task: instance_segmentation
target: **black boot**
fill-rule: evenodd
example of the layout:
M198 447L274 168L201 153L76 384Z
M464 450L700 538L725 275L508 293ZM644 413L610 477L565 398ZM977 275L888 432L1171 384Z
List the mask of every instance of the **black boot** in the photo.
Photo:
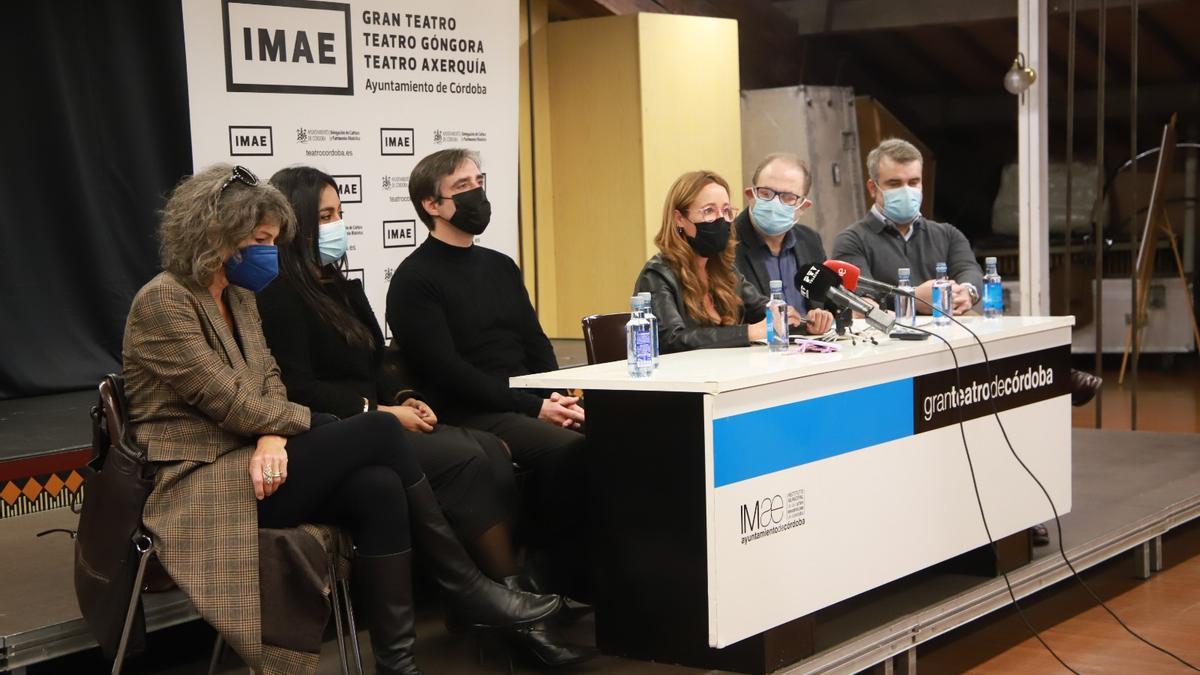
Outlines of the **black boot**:
M539 595L509 589L485 577L470 557L445 519L427 479L423 478L406 489L414 537L428 559L430 571L444 593L447 604L447 623L454 628L487 629L535 622L549 617L561 608L561 599L555 595Z
M581 663L595 656L597 652L594 648L572 645L563 641L554 626L545 621L506 629L503 635L507 643L529 659L543 667L560 667ZM522 577L512 576L504 579L506 587L515 590L522 588L523 582ZM565 606L558 616L567 610Z
M1073 406L1077 407L1085 405L1093 399L1103 383L1102 378L1087 372L1071 368L1069 383Z
M562 608L555 616L555 622L566 625L574 623L585 616L594 612L594 607L590 604L562 595ZM533 593L544 593L548 592L546 585L535 571L528 566L522 574L504 579L505 585L513 589L524 590Z
M355 559L356 572L364 591L360 596L365 603L365 610L376 666L376 672L382 675L422 675L414 660L413 648L415 641L414 613L411 582L412 562L411 550L399 553L379 556L357 555Z

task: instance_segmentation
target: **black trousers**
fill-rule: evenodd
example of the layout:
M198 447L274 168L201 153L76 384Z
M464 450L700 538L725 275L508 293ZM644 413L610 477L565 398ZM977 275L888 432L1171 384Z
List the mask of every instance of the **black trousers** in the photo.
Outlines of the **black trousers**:
M455 415L454 422L462 426L489 432L501 438L509 447L513 460L528 473L523 482L523 508L521 516L523 537L534 547L552 546L566 540L581 540L586 534L587 510L586 437L581 433L559 427L519 413L474 413Z
M404 429L394 416L383 412L370 412L320 426L287 440L288 479L275 493L257 502L259 526L267 528L288 528L307 522L338 525L350 532L358 549L366 555L384 555L409 550L411 543L405 487L417 482L424 476L416 454L409 446Z
M428 479L445 516L462 542L472 541L496 524L513 519L517 505L517 495L511 459L500 439L495 435L474 429L440 424L430 433L404 431L404 436Z

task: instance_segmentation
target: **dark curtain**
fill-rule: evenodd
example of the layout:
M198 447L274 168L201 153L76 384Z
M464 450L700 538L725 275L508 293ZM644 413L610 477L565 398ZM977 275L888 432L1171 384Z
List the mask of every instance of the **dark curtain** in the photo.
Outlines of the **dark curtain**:
M156 231L157 215L170 188L192 169L181 8L178 1L132 2L125 0L55 0L7 4L5 22L4 90L3 178L0 182L0 400L93 387L105 372L119 370L123 326L134 293L159 270Z

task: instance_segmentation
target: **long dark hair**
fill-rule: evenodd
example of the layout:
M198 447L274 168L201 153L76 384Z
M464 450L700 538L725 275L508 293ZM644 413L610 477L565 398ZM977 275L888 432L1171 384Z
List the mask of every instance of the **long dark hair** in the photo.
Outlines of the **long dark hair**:
M321 289L322 279L341 285L345 280L346 257L322 268L318 251L318 217L320 196L325 186L338 190L332 177L315 168L302 166L282 169L271 176L270 181L290 202L296 218L296 236L279 248L280 275L296 289L304 303L327 323L339 331L351 346L366 349L374 349L376 345L372 331L357 318L347 303L339 302Z

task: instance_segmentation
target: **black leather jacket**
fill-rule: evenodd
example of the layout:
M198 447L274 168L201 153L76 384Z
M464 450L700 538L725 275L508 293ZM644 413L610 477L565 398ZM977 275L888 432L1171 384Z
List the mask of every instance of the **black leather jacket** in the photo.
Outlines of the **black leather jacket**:
M651 292L652 310L659 322L660 349L663 354L707 348L742 347L749 345L747 324L761 321L765 315L765 308L768 298L764 296L735 269L735 274L744 306L740 324L728 326L711 326L697 324L686 311L681 286L675 274L659 253L645 264L636 281L634 293Z

